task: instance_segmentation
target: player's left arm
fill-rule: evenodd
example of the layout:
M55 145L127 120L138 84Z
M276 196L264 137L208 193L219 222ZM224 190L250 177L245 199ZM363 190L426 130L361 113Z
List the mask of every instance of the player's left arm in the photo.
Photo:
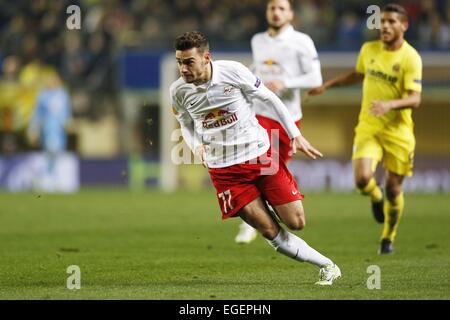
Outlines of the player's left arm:
M274 109L280 123L286 131L291 140L293 154L298 150L304 152L309 157L313 159L324 156L320 152L311 145L301 133L299 129L293 120L287 108L279 98L261 82L261 80L251 73L248 69L242 66L237 69L236 78L243 92L252 99L260 99L270 106Z
M252 73L251 73L249 69L239 63L236 67L234 74L234 80L239 86L242 91L250 100L257 99L272 107L278 119L277 119L284 128L291 139L292 139L300 134L298 127L292 119L288 109L278 97L262 83L262 81Z
M407 93L406 97L399 99L385 101L373 100L370 112L376 116L381 116L392 110L413 109L417 109L421 103L422 81L422 60L418 54L414 54L407 58L405 65L404 82L404 88Z
M400 99L384 101L376 100L373 101L370 111L373 115L377 116L381 116L388 112L392 110L413 109L415 109L419 107L421 103L421 92L414 91L409 89L408 96L404 98Z

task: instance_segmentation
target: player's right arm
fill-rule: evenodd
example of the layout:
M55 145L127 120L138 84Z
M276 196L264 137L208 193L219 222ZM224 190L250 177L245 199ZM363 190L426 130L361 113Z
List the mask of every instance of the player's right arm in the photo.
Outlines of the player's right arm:
M185 142L194 154L199 157L203 165L203 166L207 167L206 162L206 146L202 144L201 139L195 130L194 122L192 118L188 112L182 105L179 100L176 94L176 90L171 86L170 91L172 102L172 111L175 117L179 123L182 135Z
M346 86L351 85L362 82L364 79L365 69L364 60L365 46L364 44L360 51L358 58L357 64L355 70L342 74L330 80L326 81L323 85L309 90L307 93L310 96L318 95L321 94L327 90L334 87Z

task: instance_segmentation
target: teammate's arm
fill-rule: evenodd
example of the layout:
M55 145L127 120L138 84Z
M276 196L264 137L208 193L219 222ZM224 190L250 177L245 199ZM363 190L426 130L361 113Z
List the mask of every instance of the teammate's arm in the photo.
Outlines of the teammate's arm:
M278 92L286 89L297 89L312 88L320 86L323 84L320 61L317 51L311 38L304 41L302 45L303 49L302 52L298 52L298 58L297 63L299 64L302 71L300 75L282 80L275 80L265 83L268 88L274 92Z
M304 50L301 52L299 54L298 62L302 70L302 74L296 77L291 78L286 80L285 84L287 88L312 88L320 86L323 84L320 61L319 56L312 39L308 37L303 41L302 46Z
M333 79L327 81L321 86L308 90L307 94L311 96L317 95L321 94L330 88L342 86L346 86L351 85L362 82L364 79L364 74L360 73L356 71L352 71L341 75Z
M321 86L323 81L321 73L320 62L319 64L318 58L314 59L310 57L301 59L303 65L308 65L307 72L299 76L292 78L284 80L274 80L265 84L267 87L274 92L278 92L283 90L287 88L292 89L299 88L297 89L311 88Z

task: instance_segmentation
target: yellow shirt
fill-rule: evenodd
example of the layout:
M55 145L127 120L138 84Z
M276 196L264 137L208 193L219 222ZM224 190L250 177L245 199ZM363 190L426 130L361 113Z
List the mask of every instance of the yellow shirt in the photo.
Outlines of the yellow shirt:
M409 129L413 130L413 123L411 115L413 109L392 110L381 117L376 117L368 113L373 100L378 100L385 101L390 100L406 98L409 90L421 92L422 88L422 61L420 55L410 44L405 41L399 50L393 51L385 51L382 40L366 42L362 47L358 59L356 67L357 72L365 75L363 85L363 94L362 105L359 117L359 122L377 131L382 129L403 127L406 125Z
M53 67L46 65L41 65L34 63L29 63L23 67L19 75L19 81L22 86L22 90L20 100L20 113L26 126L28 124L30 119L36 103L39 92L43 87L47 73L54 71Z
M0 129L8 131L13 130L20 130L23 126L20 115L18 113L18 102L22 89L18 81L8 80L0 80Z

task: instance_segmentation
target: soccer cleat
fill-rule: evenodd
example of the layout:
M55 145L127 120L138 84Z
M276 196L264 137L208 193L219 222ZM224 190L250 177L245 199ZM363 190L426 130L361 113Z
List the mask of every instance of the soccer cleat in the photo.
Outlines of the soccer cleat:
M392 243L393 242L388 239L382 239L378 252L378 254L390 254L394 253L394 248Z
M257 233L257 232L254 228L247 224L248 223L243 222L239 227L239 231L235 239L235 242L239 244L247 244L251 242L256 239Z
M320 269L319 274L319 280L314 284L319 285L332 285L334 280L335 280L341 277L341 272L339 268L336 264L332 264L334 265L328 265Z
M371 201L372 208L372 212L375 219L379 224L384 223L384 196L380 201L376 202Z

